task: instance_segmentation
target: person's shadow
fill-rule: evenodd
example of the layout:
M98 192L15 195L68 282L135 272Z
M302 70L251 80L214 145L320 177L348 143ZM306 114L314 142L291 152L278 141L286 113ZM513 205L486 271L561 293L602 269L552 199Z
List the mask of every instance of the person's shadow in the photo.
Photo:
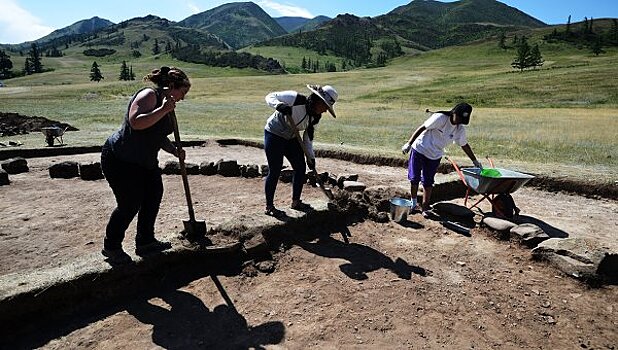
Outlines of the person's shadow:
M411 279L412 273L425 277L428 271L421 267L410 265L402 258L397 258L394 260L380 252L370 247L361 244L344 242L339 241L333 238L329 235L323 235L314 243L300 240L293 243L309 252L323 257L344 259L350 262L340 265L340 269L347 277L357 280L363 280L368 279L367 273L384 268L390 270L402 279Z
M264 345L279 344L284 338L285 328L282 322L269 322L256 326L250 326L245 318L239 314L234 306L224 294L227 304L218 305L211 311L200 299L185 291L174 290L158 296L169 305L165 307L153 305L146 299L133 302L127 307L127 311L142 323L153 324L152 339L154 343L166 349L264 349ZM216 277L212 278L217 283Z

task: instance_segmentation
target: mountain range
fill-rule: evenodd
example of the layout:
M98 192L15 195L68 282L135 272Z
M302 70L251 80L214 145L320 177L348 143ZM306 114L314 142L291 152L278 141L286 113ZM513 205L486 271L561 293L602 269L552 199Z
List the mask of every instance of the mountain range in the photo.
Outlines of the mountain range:
M263 9L253 2L228 3L188 17L178 22L150 15L145 17L129 19L118 24L98 17L80 21L34 41L42 51L59 48L69 53L71 47L86 47L90 49L102 49L122 60L132 54L134 58L147 52L159 53L152 45L163 45L162 51L166 53L189 45L193 56L206 50L233 51L253 45L262 46L288 46L313 50L322 55L328 54L348 59L355 66L366 64L379 58L386 59L401 55L406 50L429 50L452 45L456 45L510 31L544 27L548 25L516 9L495 0L463 0L447 3L431 0L415 0L378 17L358 17L351 14L342 14L333 19L321 15L312 19L293 17L272 18ZM30 49L31 42L11 45L0 45L1 49L16 52Z

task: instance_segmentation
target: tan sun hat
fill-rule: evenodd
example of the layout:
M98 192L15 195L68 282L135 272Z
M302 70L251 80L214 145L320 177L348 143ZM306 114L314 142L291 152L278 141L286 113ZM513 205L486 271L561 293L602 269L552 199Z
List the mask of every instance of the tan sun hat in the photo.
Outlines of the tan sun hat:
M332 86L328 85L323 86L317 85L307 85L307 88L312 92L321 98L326 104L331 115L336 118L335 112L334 111L333 106L338 98L338 94L336 90Z

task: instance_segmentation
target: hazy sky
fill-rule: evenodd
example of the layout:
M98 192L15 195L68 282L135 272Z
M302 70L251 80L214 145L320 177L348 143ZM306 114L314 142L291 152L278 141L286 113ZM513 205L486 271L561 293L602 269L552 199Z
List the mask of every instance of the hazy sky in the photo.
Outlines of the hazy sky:
M141 17L151 14L174 21L179 21L191 15L208 10L231 1L191 0L162 1L152 0L103 0L95 1L73 0L0 0L0 43L19 43L40 38L58 29L68 26L78 21L96 16L107 19L115 23L136 17ZM289 16L312 17L319 15L334 17L338 14L349 13L359 16L368 16L373 17L384 14L399 6L406 4L410 1L384 0L314 0L308 1L286 0L252 0L273 17ZM582 21L584 17L593 18L618 18L618 0L502 0L503 3L516 8L548 24L566 23L568 16L572 15L572 22Z

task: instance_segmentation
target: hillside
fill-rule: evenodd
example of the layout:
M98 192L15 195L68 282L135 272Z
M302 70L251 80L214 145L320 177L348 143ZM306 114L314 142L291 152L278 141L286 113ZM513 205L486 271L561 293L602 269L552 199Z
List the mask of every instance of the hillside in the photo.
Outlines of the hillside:
M300 17L282 17L274 18L276 22L289 33L294 33L294 32L315 30L316 29L325 22L331 20L331 18L326 16L317 16L311 19Z
M241 2L225 4L204 12L193 15L179 22L178 25L190 28L202 29L218 36L235 49L250 45L257 42L279 36L288 33L280 25L261 8L253 2Z
M302 48L315 51L321 55L331 54L347 59L352 67L362 66L376 60L383 52L386 58L391 58L402 54L400 44L394 36L386 30L377 26L371 18L365 17L361 18L350 14L339 15L334 19L325 23L317 29L313 31L296 33L260 42L254 46L288 46Z
M514 8L494 0L463 0L450 3L446 3L430 0L415 0L407 5L401 6L386 14L375 18L377 24L408 40L419 43L429 48L436 48L459 44L488 37L504 31L511 31L526 28L537 28L546 27L544 23Z

